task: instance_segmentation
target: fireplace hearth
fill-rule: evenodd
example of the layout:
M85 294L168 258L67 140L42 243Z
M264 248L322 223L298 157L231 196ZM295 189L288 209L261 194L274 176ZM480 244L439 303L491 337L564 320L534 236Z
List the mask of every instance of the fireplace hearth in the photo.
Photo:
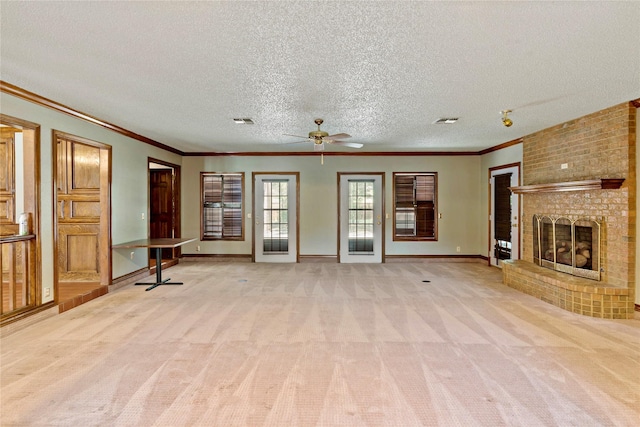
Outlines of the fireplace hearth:
M581 277L600 281L600 244L601 224L596 221L582 218L572 219L565 217L556 217L549 215L533 214L533 253L534 263L546 268Z

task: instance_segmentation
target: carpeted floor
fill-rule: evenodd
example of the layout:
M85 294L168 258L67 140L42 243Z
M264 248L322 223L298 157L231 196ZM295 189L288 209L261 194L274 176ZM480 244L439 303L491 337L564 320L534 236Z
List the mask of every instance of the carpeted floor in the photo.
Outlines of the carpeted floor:
M479 263L429 262L361 265L331 263L267 264L208 262L184 262L163 272L166 277L186 282L183 286L162 286L146 293L144 287L131 285L5 336L1 343L1 426L502 426L632 426L640 423L640 320L601 320L573 314L501 285L501 271Z

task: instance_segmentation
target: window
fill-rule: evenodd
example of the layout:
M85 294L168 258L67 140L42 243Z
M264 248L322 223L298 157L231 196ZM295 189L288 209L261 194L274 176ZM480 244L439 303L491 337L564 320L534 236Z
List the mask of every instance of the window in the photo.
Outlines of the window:
M437 240L437 173L393 173L394 205L394 240Z
M243 201L244 173L213 173L201 172L202 211L201 216L201 240L244 240L243 213Z

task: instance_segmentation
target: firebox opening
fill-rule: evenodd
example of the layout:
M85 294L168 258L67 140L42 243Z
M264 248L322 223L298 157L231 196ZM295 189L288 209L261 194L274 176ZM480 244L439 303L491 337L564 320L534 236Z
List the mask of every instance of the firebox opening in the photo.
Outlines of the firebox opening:
M587 219L571 220L565 217L556 218L548 215L534 215L533 219L534 241L534 262L538 265L577 276L600 280L599 252L600 232L600 226L598 222Z

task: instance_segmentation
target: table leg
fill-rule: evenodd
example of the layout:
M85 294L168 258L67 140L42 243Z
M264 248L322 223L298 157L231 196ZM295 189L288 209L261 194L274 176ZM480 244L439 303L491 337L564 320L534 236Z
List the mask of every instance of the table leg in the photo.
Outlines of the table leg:
M136 285L153 285L144 290L149 291L161 285L182 285L184 282L169 282L170 278L162 280L161 267L162 262L161 258L162 250L161 248L155 248L156 254L156 283L136 283Z

